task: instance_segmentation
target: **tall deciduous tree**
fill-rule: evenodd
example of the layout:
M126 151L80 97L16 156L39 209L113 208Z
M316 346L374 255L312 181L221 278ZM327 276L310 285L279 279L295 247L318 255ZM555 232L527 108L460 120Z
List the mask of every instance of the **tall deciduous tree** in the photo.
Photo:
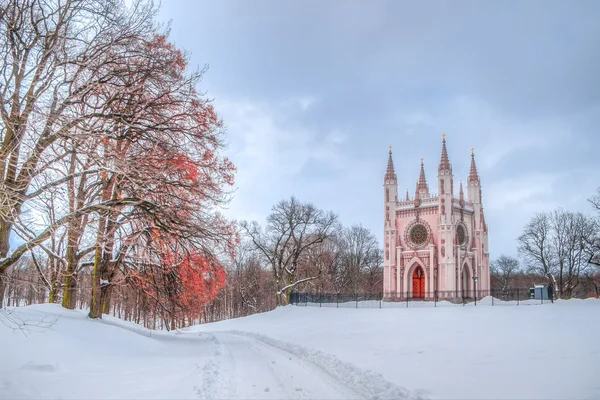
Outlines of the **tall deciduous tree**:
M101 67L117 64L122 55L113 48L127 49L133 39L149 34L155 29L153 22L154 7L140 2L134 2L131 8L125 8L118 0L69 0L62 2L30 0L5 0L0 9L0 114L0 280L10 265L14 264L22 254L45 241L57 228L88 213L96 212L99 208L84 208L57 218L56 223L48 226L9 255L10 246L9 237L22 212L32 200L46 192L88 171L78 171L70 175L54 179L52 172L56 163L69 156L70 151L61 151L60 142L78 139L97 119L117 119L122 116L103 113L103 105L90 103L86 100L123 71Z
M157 279L157 267L177 272L164 275L161 286L154 284L156 299L172 315L181 315L174 303L198 310L196 299L203 298L203 281L220 282L217 278L197 278L206 275L220 276L220 258L231 255L235 246L235 228L216 211L228 200L226 187L233 184L234 166L221 154L223 127L209 101L202 98L195 89L204 71L188 72L186 56L158 32L154 20L155 9L150 2L135 1L128 7L118 0L67 0L63 2L28 0L7 0L0 12L0 55L5 60L0 71L0 105L2 141L0 147L0 277L27 252L54 239L58 230L66 232L65 254L51 254L65 261L63 305L72 309L75 305L74 294L82 258L93 252L91 278L92 294L90 317L98 318L110 309L111 292L117 278L148 296L147 283ZM26 211L37 213L35 199L47 199L50 193L59 195L51 211L53 217L33 230L20 221ZM20 232L25 243L9 252L9 234L14 231ZM163 246L160 252L155 248L158 236Z
M267 224L263 230L256 221L251 223L245 221L241 223L242 230L251 240L259 253L272 269L276 285L277 304L284 305L289 304L289 294L296 285L316 279L318 275L305 277L297 279L301 258L308 250L324 241L335 233L339 228L338 219L335 214L320 210L310 203L303 203L292 197L291 199L281 201L273 207L271 213L267 218Z

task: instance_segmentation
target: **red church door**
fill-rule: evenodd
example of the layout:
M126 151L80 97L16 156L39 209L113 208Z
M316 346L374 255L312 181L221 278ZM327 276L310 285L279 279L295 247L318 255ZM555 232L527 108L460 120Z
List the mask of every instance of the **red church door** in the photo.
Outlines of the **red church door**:
M419 266L414 270L412 279L413 283L413 298L425 298L425 280L424 273L423 269Z

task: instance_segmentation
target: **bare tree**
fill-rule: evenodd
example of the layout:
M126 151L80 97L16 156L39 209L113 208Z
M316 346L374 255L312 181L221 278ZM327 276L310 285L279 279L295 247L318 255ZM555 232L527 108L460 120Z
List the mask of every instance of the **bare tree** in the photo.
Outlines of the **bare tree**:
M266 227L262 229L257 222L250 223L246 221L241 223L242 230L250 239L260 254L271 268L275 280L277 305L287 305L289 301L289 294L296 285L318 278L318 275L305 277L297 279L300 258L311 248L324 241L335 233L338 228L338 219L335 214L320 210L310 203L302 203L293 197L289 200L284 200L275 205L267 219Z
M299 259L300 271L299 278L315 276L319 278L302 283L295 288L298 290L317 291L321 293L339 293L346 287L350 279L348 271L341 262L341 252L339 234L334 234L320 243L316 244L306 251L304 255Z
M597 215L594 221L595 224L594 235L590 237L586 238L587 248L587 254L588 262L596 267L600 267L600 186L597 190L596 194L592 196L589 200L593 207L596 211Z
M567 298L571 297L575 288L579 285L581 275L589 266L587 254L587 239L593 237L595 233L595 223L591 218L581 213L574 213L559 209L554 211L553 216L553 223L554 227L553 231L554 246L556 249L558 273L558 283L563 296Z
M363 285L368 292L369 293L373 293L382 292L383 288L383 261L384 263L383 250L378 248L370 257L363 274L365 283Z
M523 233L519 238L519 251L531 268L541 273L551 281L558 297L570 298L580 281L580 276L590 266L588 252L590 239L596 235L596 222L591 218L581 213L575 213L559 209L551 213L536 214L525 228Z
M354 225L349 228L345 228L340 235L340 246L342 254L342 262L351 277L353 290L356 294L359 290L362 273L372 268L376 269L381 266L379 257L379 246L375 237L369 230L359 225Z
M506 294L512 287L513 280L514 276L520 269L518 260L514 258L504 255L502 255L491 264L491 270L493 283L492 286L497 288Z
M27 0L7 0L2 3L0 14L0 144L0 280L10 265L14 264L22 254L44 242L59 226L52 225L39 229L38 235L30 238L9 256L10 245L9 237L25 206L46 192L90 171L81 170L55 179L55 165L71 154L62 150L61 142L73 140L78 141L94 122L103 119L120 119L122 115L104 113L102 105L96 102L96 94L124 72L116 68L125 53L113 50L127 48L132 39L152 33L154 7L136 0L129 9L116 0L69 0L62 2ZM83 208L55 220L61 227L86 214L97 212L91 208Z
M233 267L228 276L228 281L234 285L234 292L237 298L232 301L235 305L239 299L239 312L234 305L234 316L239 316L248 315L259 311L262 291L261 278L262 267L257 256L251 247L251 243L244 241L238 248L235 258L233 262Z
M555 272L556 258L555 250L552 245L552 226L551 215L547 213L539 213L534 215L530 222L526 225L522 234L518 239L518 251L527 263L530 270L535 271L548 279L556 288L556 281L554 273Z

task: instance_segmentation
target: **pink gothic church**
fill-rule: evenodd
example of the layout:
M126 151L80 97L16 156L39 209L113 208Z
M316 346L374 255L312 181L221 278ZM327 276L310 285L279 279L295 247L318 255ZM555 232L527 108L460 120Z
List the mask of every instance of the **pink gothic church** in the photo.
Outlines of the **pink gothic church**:
M461 180L458 197L454 193L454 178L446 147L445 135L443 135L441 157L438 168L437 185L439 194L430 193L422 158L420 173L414 197L410 198L407 190L405 199L398 199L398 186L390 145L389 157L384 182L385 219L384 228L384 293L387 300L410 298L421 299L432 299L437 290L438 298L472 297L477 289L478 297L490 289L488 230L483 211L481 184L472 150L470 171L467 181L467 198L465 199Z

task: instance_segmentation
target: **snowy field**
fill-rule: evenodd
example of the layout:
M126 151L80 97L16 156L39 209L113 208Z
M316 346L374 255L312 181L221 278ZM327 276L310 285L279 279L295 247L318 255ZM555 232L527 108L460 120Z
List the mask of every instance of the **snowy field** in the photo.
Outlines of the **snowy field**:
M524 399L600 399L600 381L597 377L597 366L600 359L600 300L573 300L541 305L517 307L464 307L363 309L304 307L289 306L264 314L188 328L180 332L155 332L109 317L102 321L90 321L82 311L69 311L55 305L41 305L11 310L11 314L30 325L24 332L0 324L0 340L3 346L0 358L0 398L96 398L179 399L258 398L262 399L301 398L341 398ZM52 325L49 329L37 328L39 321ZM6 323L7 314L0 317Z

